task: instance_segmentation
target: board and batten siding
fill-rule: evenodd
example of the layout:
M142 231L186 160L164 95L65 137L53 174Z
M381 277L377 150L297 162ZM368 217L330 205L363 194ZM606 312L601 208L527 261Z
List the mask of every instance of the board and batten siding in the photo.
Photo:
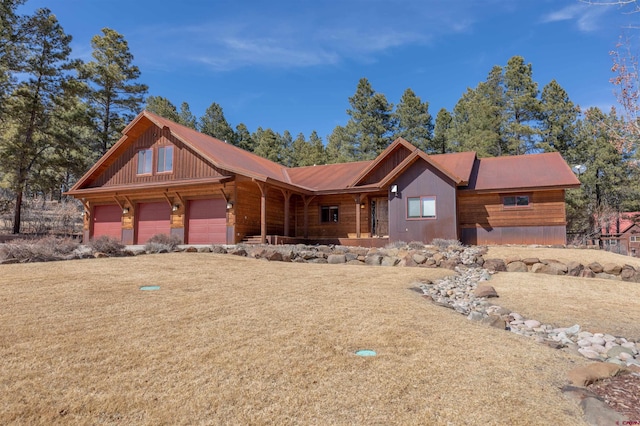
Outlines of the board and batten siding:
M460 191L458 197L459 219L463 243L471 244L566 244L566 224L564 190L526 191L516 193L529 196L529 206L516 208L503 206L503 196L511 194L505 193L476 193L472 191Z
M221 176L223 172L216 169L195 153L189 150L178 140L172 136L168 130L163 130L155 126L151 126L130 146L92 183L90 187L104 187L121 185L177 181L187 179L194 179ZM166 173L155 173L156 164L157 147L174 145L173 162L173 171ZM154 148L153 168L154 173L149 175L137 175L137 154L139 150Z
M310 238L344 238L355 237L356 231L356 208L360 208L356 203L353 195L349 194L343 194L341 195L327 195L315 197L310 203L308 209L308 234ZM295 197L295 235L300 237L304 235L304 204L300 198ZM369 236L371 231L370 204L369 199L362 199L365 204L365 209L360 209L361 221L360 231L362 237ZM338 223L328 222L325 223L321 222L321 210L322 206L338 206Z

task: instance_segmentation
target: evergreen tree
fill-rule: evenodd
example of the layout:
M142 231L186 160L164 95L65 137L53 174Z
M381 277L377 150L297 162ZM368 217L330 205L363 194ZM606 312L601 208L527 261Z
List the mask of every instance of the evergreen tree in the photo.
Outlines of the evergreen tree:
M504 81L506 106L505 110L506 118L504 133L509 153L515 155L535 151L540 138L536 124L540 117L541 106L538 97L537 83L532 80L532 64L526 64L521 56L514 56L508 61L504 74Z
M255 154L274 162L280 163L281 159L281 146L278 135L273 130L269 128L264 131L260 126L252 137L257 143L254 152Z
M166 98L159 96L149 96L146 101L146 108L147 110L160 116L175 122L179 122L180 117L179 116L175 106Z
M0 166L9 176L11 189L16 197L14 213L13 233L19 233L21 226L22 200L31 180L33 171L46 165L55 142L51 135L51 118L54 110L59 104L64 91L64 86L69 77L67 71L73 68L74 63L69 60L71 36L66 34L54 15L47 9L39 9L30 17L25 20L22 30L23 37L20 41L26 54L20 70L23 77L6 102L6 119L3 124L2 135L0 139Z
M200 119L200 132L232 144L235 137L233 130L229 125L223 113L222 107L218 104L214 102L207 109L204 114Z
M349 100L351 108L346 111L351 118L346 128L353 131L354 139L343 141L343 143L354 145L355 159L373 159L389 145L395 125L392 113L393 105L388 102L383 94L375 92L366 78L362 78L359 82L355 94Z
M427 149L427 153L440 153L442 154L450 152L449 141L449 135L453 120L451 115L447 109L441 108L438 113L435 120L434 137L431 143Z
M177 122L185 126L193 129L198 130L197 122L197 118L193 115L187 102L182 102L178 116L178 120Z
M307 165L305 160L306 152L308 144L303 133L299 133L295 139L292 143L291 150L292 163L292 167L297 167Z
M305 156L307 165L317 165L326 164L326 155L324 145L322 140L319 136L315 130L311 134L308 143L308 154Z
M279 153L278 156L279 160L278 162L283 165L287 167L292 167L293 161L293 154L292 150L293 140L292 136L288 130L285 130L282 136L278 134Z
M558 84L556 80L553 80L543 88L541 99L541 131L542 141L539 147L545 151L558 151L565 157L568 153L569 149L573 147L576 130L575 128L579 110L570 100L566 91Z
M350 121L346 126L337 126L333 131L329 138L326 150L327 163L339 163L356 161L362 159L361 155L355 142L356 138L356 124Z
M12 88L15 81L14 73L18 71L21 54L20 50L21 44L18 39L19 19L16 14L16 10L19 5L23 4L26 0L0 0L0 124L2 119L4 103Z
M110 28L102 28L102 35L96 35L91 39L93 61L86 63L81 69L81 77L86 79L90 85L90 90L87 97L89 103L95 112L95 127L99 142L96 151L102 156L120 137L120 133L124 128L142 108L144 97L147 91L147 86L136 82L140 75L139 68L132 64L134 58L129 49L128 44L122 35Z
M394 138L401 137L423 150L427 152L430 148L434 130L433 119L429 111L429 106L428 102L422 102L420 98L409 88L405 90L393 116L397 125L396 133Z
M235 137L233 141L233 144L238 147L247 151L252 152L255 150L256 142L252 137L245 124L241 123L236 126Z

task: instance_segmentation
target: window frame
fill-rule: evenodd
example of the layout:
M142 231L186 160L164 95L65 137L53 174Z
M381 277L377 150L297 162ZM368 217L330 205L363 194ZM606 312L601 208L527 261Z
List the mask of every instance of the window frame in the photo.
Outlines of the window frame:
M173 173L174 155L175 151L173 145L164 145L162 146L158 146L157 148L156 169L156 173L158 174ZM164 164L163 166L166 167L167 160L167 156L166 154L168 150L171 154L170 156L171 164L171 168L160 170L161 149L163 153L162 155Z
M406 208L406 220L437 220L437 196L433 195L422 195L424 196L407 197ZM419 205L419 216L410 215L410 202L418 199ZM429 201L433 202L433 215L425 216L425 201Z
M154 150L151 148L139 149L137 153L137 158L136 175L140 176L153 175L153 168ZM146 166L149 166L148 172ZM141 164L143 168L141 172Z
M501 196L502 206L504 210L521 209L525 209L532 208L531 194L525 194L519 193L521 194L510 194ZM526 198L528 204L518 204L518 198ZM513 204L506 204L506 200L509 198L513 198Z
M636 235L632 235L629 237L629 241L633 243L635 243L640 242L639 237Z
M322 224L338 224L340 219L340 206L336 204L328 204L326 205L320 205L319 218L319 222ZM325 220L324 212L326 211L328 216L328 220ZM335 220L330 219L335 215ZM331 213L335 211L334 214Z

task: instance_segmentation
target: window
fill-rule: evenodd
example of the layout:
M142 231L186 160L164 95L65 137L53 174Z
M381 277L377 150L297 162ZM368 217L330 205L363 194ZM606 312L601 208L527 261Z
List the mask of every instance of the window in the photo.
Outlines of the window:
M407 218L436 218L436 196L422 196L424 197L407 198Z
M152 174L152 167L153 149L146 149L138 151L138 159L137 174Z
M525 207L529 206L529 195L514 195L510 196L503 196L503 206L509 208L514 208Z
M616 246L617 244L617 240L610 239L612 240L605 240L605 244L608 244L610 246Z
M630 236L630 242L639 242L638 237L639 236Z
M163 146L158 148L157 171L158 173L167 172L171 172L173 163L173 146Z
M339 211L338 206L321 206L321 223L327 223L332 222L337 223L339 218Z

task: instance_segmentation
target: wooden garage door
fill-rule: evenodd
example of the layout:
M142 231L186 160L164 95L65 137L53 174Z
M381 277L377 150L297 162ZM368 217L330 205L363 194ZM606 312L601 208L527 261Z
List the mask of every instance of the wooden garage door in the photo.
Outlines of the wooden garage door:
M92 237L97 238L101 236L110 236L121 240L122 227L121 223L122 211L121 207L117 205L100 205L94 207L93 216L93 230Z
M188 206L188 237L187 242L190 244L226 244L226 201L223 199L206 199L204 200L190 200Z
M137 244L145 244L150 237L157 234L170 234L170 218L171 210L169 204L166 202L158 202L154 203L142 203L137 205Z

